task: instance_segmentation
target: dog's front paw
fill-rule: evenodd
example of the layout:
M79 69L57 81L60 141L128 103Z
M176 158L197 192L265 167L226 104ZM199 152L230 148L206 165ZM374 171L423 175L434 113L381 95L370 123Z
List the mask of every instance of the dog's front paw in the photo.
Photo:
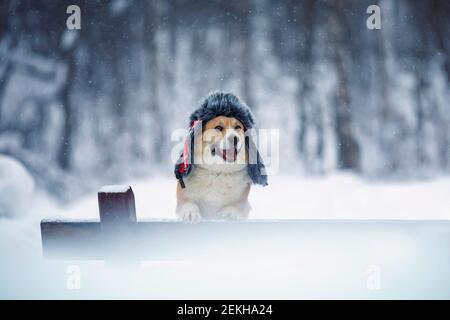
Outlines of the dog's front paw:
M228 220L240 220L245 219L247 218L247 214L241 210L235 207L231 206L227 206L222 209L218 212L218 215L219 219Z
M192 223L196 223L201 221L201 216L199 207L196 204L192 203L185 203L180 209L177 213L180 218L185 222Z

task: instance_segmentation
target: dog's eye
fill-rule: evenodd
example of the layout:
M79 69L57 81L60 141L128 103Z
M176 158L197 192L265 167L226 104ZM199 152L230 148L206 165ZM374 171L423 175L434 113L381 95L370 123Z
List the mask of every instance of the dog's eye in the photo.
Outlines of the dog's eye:
M215 129L221 132L221 130L222 132L224 128L221 126L216 126Z
M243 128L239 125L237 125L236 127L235 125L235 130L239 130Z

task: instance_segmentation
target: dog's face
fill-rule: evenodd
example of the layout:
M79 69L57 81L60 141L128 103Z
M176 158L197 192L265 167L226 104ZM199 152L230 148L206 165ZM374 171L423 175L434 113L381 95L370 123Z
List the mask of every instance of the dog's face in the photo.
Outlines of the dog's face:
M195 147L195 163L201 167L218 172L233 172L241 170L246 167L247 161L245 142L245 134L243 125L238 119L223 116L219 116L210 120L204 125L201 137L196 139Z

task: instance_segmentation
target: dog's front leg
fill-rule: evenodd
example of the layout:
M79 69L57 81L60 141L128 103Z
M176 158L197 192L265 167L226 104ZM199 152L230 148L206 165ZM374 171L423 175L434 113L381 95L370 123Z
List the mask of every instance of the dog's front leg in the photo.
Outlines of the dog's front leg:
M228 220L243 220L248 218L250 210L250 206L248 202L242 202L244 203L240 203L233 205L229 205L219 210L217 214L219 219Z
M200 222L201 220L201 216L199 207L194 203L192 202L185 202L177 205L177 211L176 209L177 216L185 222L195 223L196 222Z

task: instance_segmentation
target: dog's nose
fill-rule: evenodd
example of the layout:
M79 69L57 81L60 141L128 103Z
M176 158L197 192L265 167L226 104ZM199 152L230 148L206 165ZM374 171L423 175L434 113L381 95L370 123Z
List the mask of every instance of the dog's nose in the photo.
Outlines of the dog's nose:
M240 139L238 139L240 138L236 135L233 134L228 136L228 140L229 144L231 144L235 147L237 147L238 144Z

